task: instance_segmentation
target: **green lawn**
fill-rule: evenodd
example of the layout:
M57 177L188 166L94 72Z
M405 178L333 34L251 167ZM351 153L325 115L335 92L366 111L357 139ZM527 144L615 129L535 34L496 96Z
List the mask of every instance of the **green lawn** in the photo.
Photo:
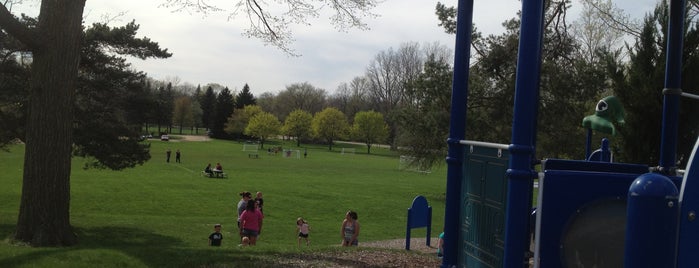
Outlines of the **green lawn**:
M296 245L295 219L303 216L311 226L311 245L310 251L333 250L340 241L340 225L346 211L350 209L357 211L361 225L360 243L377 240L404 238L407 209L416 195L425 195L433 208L433 237L442 231L446 177L445 166L428 174L398 171L398 155L385 149L372 148L372 154L367 156L365 146L356 146L356 154L340 154L340 148L353 145L337 145L329 152L327 146L309 145L307 158L285 158L280 155L268 155L266 149L259 151L259 159L248 158L249 152L243 152L241 143L230 141L186 142L173 135L170 143L150 139L152 159L143 166L122 171L83 170L83 159L74 158L71 185L71 222L79 236L80 244L69 248L34 248L11 244L9 238L0 243L0 267L238 267L232 263L262 265L269 257L298 252ZM0 151L0 235L7 239L15 229L22 183L23 146L17 144L8 152ZM238 248L235 208L241 191L263 192L265 203L264 227L257 246L253 248ZM207 163L222 163L228 179L203 178L200 173ZM216 223L222 223L224 237L222 249L207 247L207 238ZM264 145L296 149L295 143L273 142ZM177 148L182 151L182 163L174 163L174 152ZM173 152L171 163L165 163L165 152L169 147ZM414 229L412 237L425 237L424 229Z

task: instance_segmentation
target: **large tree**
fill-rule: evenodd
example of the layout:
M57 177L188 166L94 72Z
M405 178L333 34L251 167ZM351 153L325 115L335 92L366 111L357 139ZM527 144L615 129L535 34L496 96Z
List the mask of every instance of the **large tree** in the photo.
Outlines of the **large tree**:
M235 108L237 109L241 109L249 105L256 105L256 100L250 90L250 87L246 84L245 84L242 90L238 94L235 99Z
M325 103L327 98L327 94L325 90L317 88L309 83L306 82L302 83L295 83L287 86L286 89L278 93L276 99L276 107L277 117L283 119L294 110L299 109L313 113L319 112L325 107Z
M149 90L144 73L133 70L123 57L115 56L114 51L118 54L133 56L141 58L163 58L172 55L165 50L161 50L157 44L145 38L135 38L139 26L134 21L121 27L112 27L102 24L95 24L85 30L75 103L74 144L74 154L87 158L87 166L118 170L141 164L150 158L149 145L140 143L141 129L147 117L143 116L154 106L155 99Z
M216 99L216 95L213 89L210 85L206 90L204 94L203 93L199 102L202 112L201 116L202 116L201 120L204 127L208 129L213 129L213 119L215 112Z
M372 145L385 142L385 141L388 136L388 127L384 120L383 115L374 111L364 111L356 113L354 120L351 130L351 133L354 138L365 143L367 146L367 154L370 154Z
M245 129L248 125L249 122L252 117L259 113L262 113L263 111L261 107L256 105L250 105L240 109L236 109L233 113L227 120L225 127L225 132L235 137L240 137L244 135Z
M621 148L617 155L622 161L652 165L657 165L659 161L661 136L663 98L661 93L665 74L665 47L667 39L667 30L668 6L664 1L657 5L653 14L649 14L645 19L638 38L634 46L630 48L630 63L626 65L612 64L610 72L617 74L613 83L614 92L620 99L626 112L626 123L619 128L622 140ZM699 131L699 119L696 115L699 111L696 100L682 99L680 103L679 123L677 148L677 160L681 162L680 167L685 164L689 157ZM695 27L685 27L685 40L683 53L682 84L680 88L685 92L696 94L699 90L695 87L699 80L696 74L699 70L699 58L696 54L699 43L699 30Z
M328 101L330 106L337 108L348 116L348 118L354 118L354 116L357 112L371 109L371 101L369 97L368 85L368 81L366 77L356 77L349 83L342 83L337 88L334 95L331 96Z
M286 118L282 130L283 134L287 135L291 137L295 137L297 142L297 147L299 147L302 140L311 136L312 130L312 123L313 117L309 112L299 109L292 111Z
M32 62L28 95L18 95L29 108L25 135L19 135L26 142L24 178L18 223L14 238L35 245L71 245L77 240L69 224L69 182L71 153L91 158L85 164L94 167L120 169L142 163L149 158L148 147L137 142L139 130L134 127L139 124L134 113L140 109L130 109L144 103L134 99L134 93L142 93L145 86L143 74L132 71L124 59L114 55L128 55L141 58L170 56L167 52L160 50L156 44L147 39L140 39L133 37L139 27L132 22L123 27L112 29L102 24L95 24L83 33L80 21L57 21L50 16L21 20L9 16L9 12L3 5L0 9L0 24L7 33L22 42L33 58ZM82 4L51 3L42 6L49 9L53 8L66 14L82 11ZM77 49L76 61L65 61L74 55L73 49ZM76 69L74 74L65 73L65 69ZM75 75L80 68L80 79ZM72 116L75 108L78 116ZM77 57L84 59L77 62ZM66 31L59 34L55 31Z
M218 93L216 100L215 108L212 123L212 129L213 137L220 138L224 138L228 137L224 130L225 129L225 125L229 117L233 114L234 110L234 98L232 94L227 87L222 90Z
M246 135L254 137L258 139L260 143L260 148L264 148L264 142L270 137L277 136L280 132L281 124L277 118L273 114L266 112L258 113L251 118L245 130Z
M312 122L312 126L315 137L322 139L327 142L330 150L332 150L332 146L335 140L346 137L349 131L349 125L346 116L340 111L335 108L327 108L322 111L315 114Z
M192 99L188 96L181 96L176 98L174 102L174 108L172 118L175 125L179 127L179 133L182 134L183 127L186 125L191 127L194 123L194 117L192 107Z
M26 128L25 152L22 196L15 238L35 246L73 245L77 240L69 221L71 154L73 139L73 108L82 36L82 25L85 0L42 0L36 28L24 25L8 10L7 5L13 5L12 1L4 3L0 8L0 28L24 44L32 53L33 57L29 87L30 102ZM264 38L283 49L288 39L278 39L282 34L290 31L278 30L272 26L280 25L285 26L286 22L269 14L263 1L261 6L256 0L246 0L244 7L249 13L259 19L260 24L252 24L268 31L250 31L249 35ZM334 19L342 26L365 26L361 21L361 15L366 13L376 5L376 1L339 0L317 2L320 7L327 4L338 12ZM297 20L318 14L319 8L306 9L305 1L287 1L290 9L299 13L284 13ZM173 0L168 3L189 3L190 1Z
M397 120L403 130L400 140L406 154L416 160L410 165L425 165L418 167L422 170L429 170L431 166L442 163L446 154L447 146L445 141L448 137L451 100L451 93L453 72L446 60L438 60L431 55L425 63L424 71L420 74L416 80L408 85L406 94L407 98L412 100L397 111Z
M385 115L390 130L388 141L392 149L397 149L397 138L399 131L394 112L403 104L405 93L405 86L416 78L421 71L426 56L421 52L420 45L416 43L403 43L397 51L392 48L378 53L367 68L365 75L368 81L368 87L370 96L374 103L373 109Z

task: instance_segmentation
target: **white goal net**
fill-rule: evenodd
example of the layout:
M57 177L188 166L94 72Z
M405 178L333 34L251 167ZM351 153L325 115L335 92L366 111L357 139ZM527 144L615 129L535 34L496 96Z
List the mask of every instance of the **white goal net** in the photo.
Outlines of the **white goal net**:
M355 154L355 148L341 148L341 154Z
M255 143L244 143L243 146L243 151L256 152L259 150L259 144Z
M295 158L299 159L301 158L301 154L300 150L296 150L286 149L283 152L283 157L288 158Z
M402 171L407 171L425 173L431 173L431 169L424 167L424 164L422 160L411 156L401 155L400 157L398 169Z

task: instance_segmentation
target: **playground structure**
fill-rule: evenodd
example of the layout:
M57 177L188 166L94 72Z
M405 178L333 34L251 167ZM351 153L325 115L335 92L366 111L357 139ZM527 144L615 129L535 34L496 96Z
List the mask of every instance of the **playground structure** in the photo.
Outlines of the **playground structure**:
M536 267L699 267L699 223L695 222L699 205L699 156L695 158L699 143L695 146L684 174L677 171L676 161L679 97L698 98L680 90L685 7L686 0L670 0L665 83L663 92L663 118L660 156L658 167L634 164L614 163L603 140L600 156L591 159L588 147L585 160L548 159L542 162L542 173L535 171L536 129L545 0L522 0L521 23L511 145L465 140L466 107L468 102L468 88L473 0L460 0L458 6L451 121L448 142L444 256L441 267L530 267L530 258ZM530 228L533 190L533 180L540 178L535 228ZM530 252L532 229L535 237L533 260Z

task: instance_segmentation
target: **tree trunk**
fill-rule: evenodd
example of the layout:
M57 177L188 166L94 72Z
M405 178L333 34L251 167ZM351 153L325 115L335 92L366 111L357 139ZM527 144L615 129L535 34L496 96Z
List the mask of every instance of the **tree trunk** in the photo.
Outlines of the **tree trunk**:
M15 239L26 242L34 246L68 246L76 243L77 239L70 224L70 181L74 96L82 34L82 16L85 0L48 1L42 1L37 31L42 44L38 47L32 47L33 59L30 86L30 101L27 125L22 194Z

